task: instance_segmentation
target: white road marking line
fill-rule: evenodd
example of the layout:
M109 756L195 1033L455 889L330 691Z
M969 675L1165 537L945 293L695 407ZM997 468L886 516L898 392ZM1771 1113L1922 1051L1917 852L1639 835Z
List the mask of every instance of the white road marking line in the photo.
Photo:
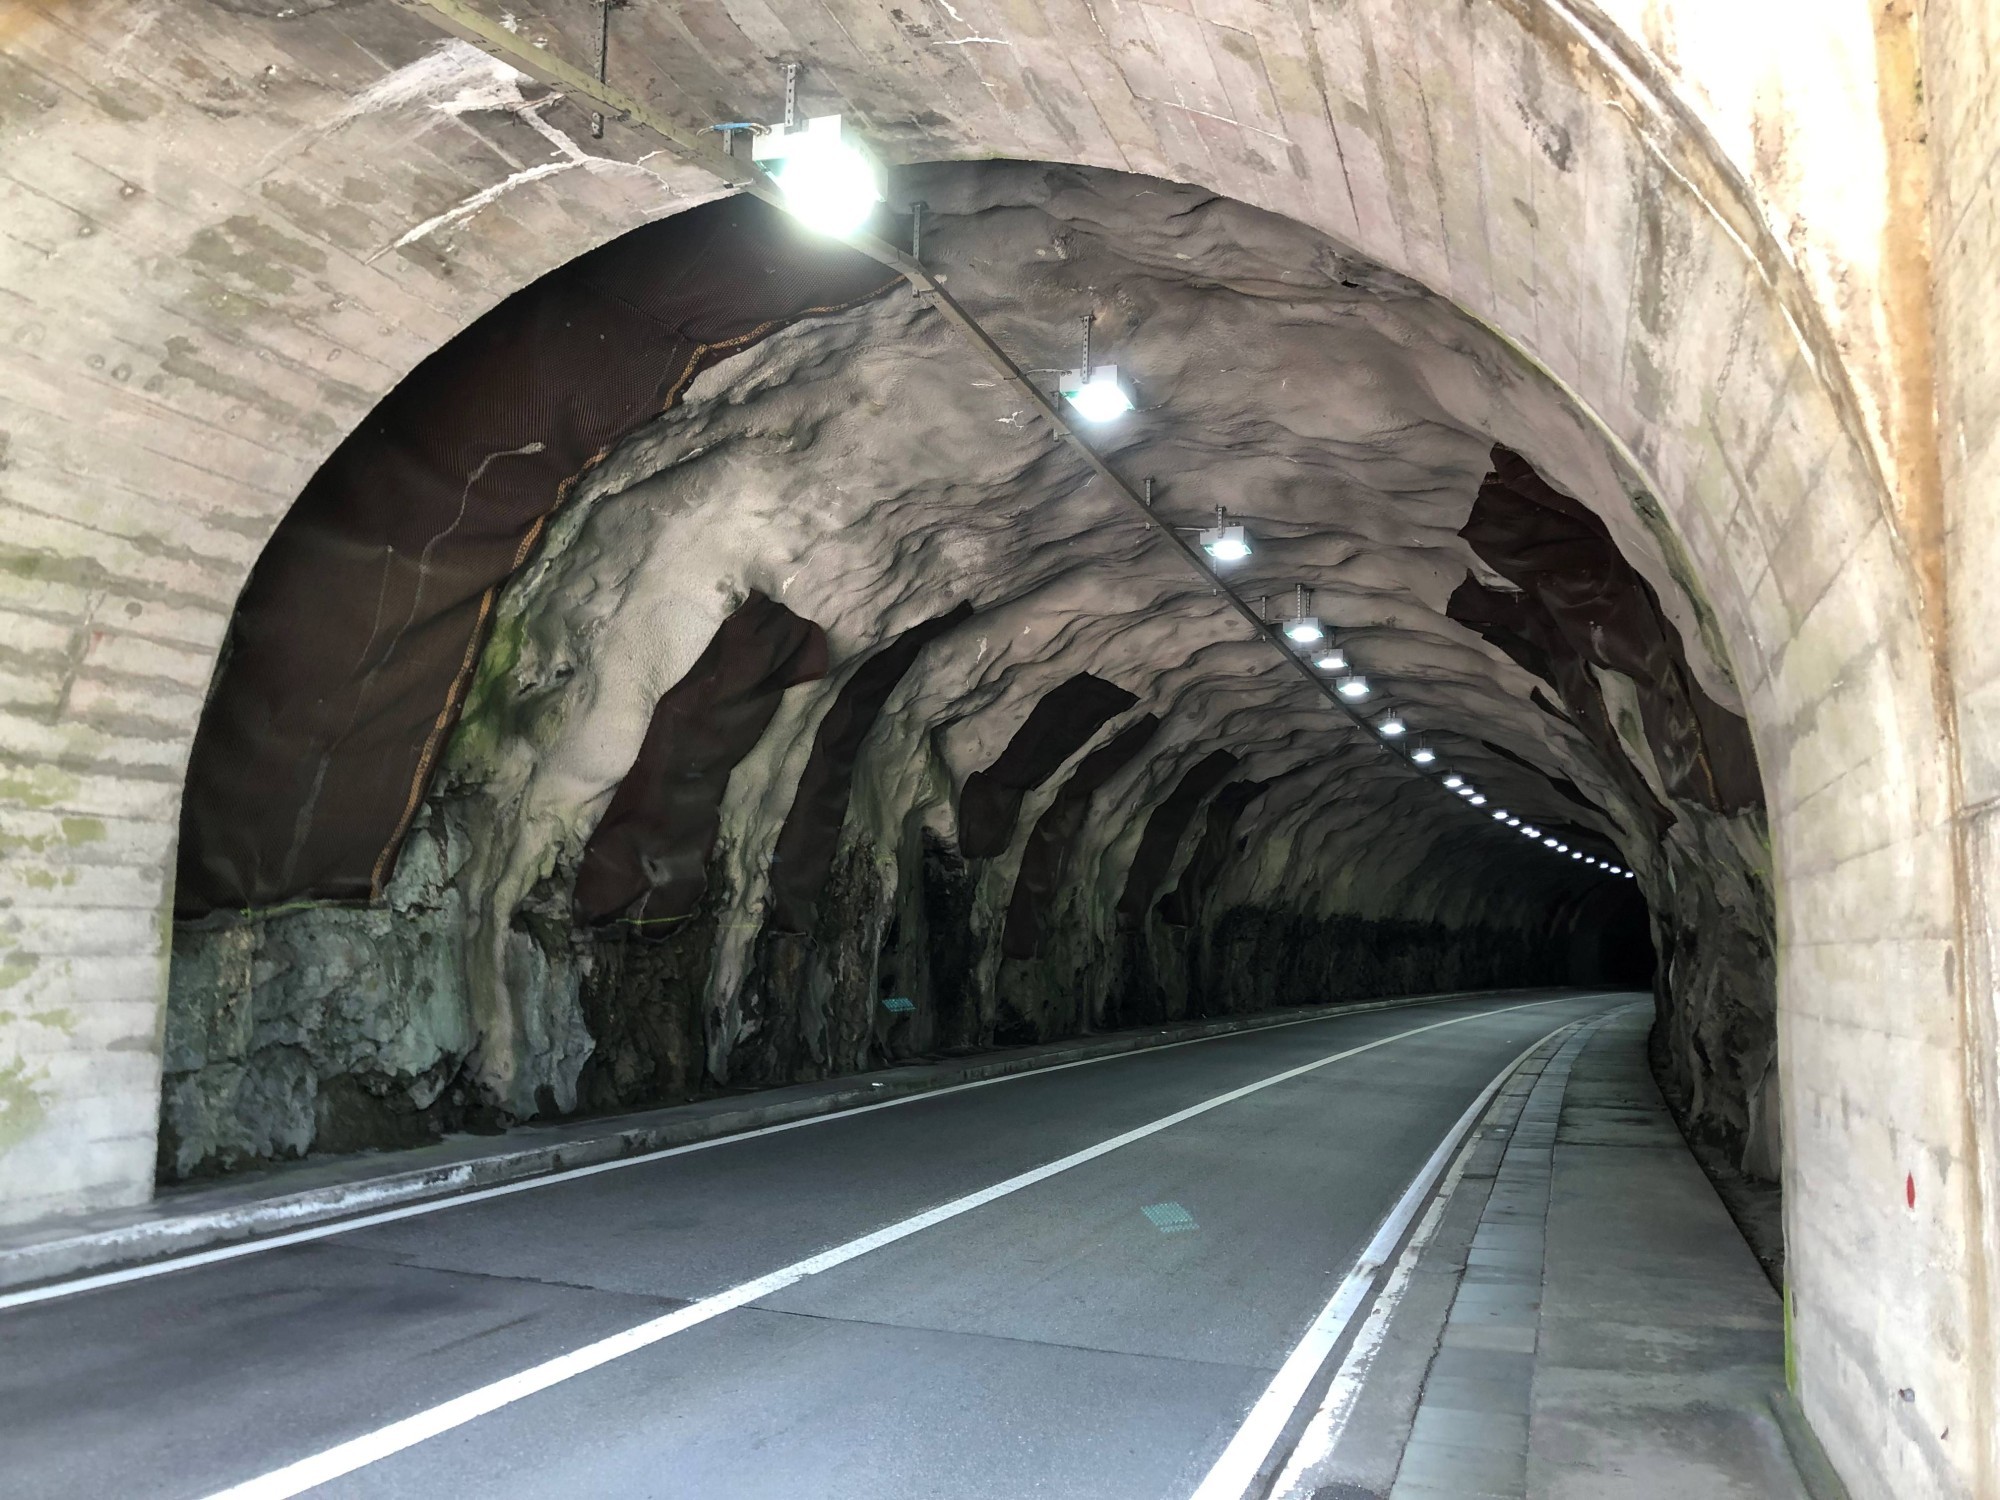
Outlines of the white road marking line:
M1417 1263L1431 1240L1458 1185L1473 1147L1469 1142L1457 1155L1439 1190L1369 1310L1345 1359L1272 1490L1272 1500L1311 1500L1307 1476L1310 1470L1329 1456L1340 1439L1384 1341L1389 1325L1407 1290Z
M1546 1033L1499 1072L1450 1130L1398 1200L1333 1295L1307 1329L1192 1496L1190 1500L1243 1500L1313 1379L1367 1297L1377 1276L1459 1144L1509 1076L1540 1046L1579 1021Z
M1310 1471L1332 1454L1345 1429L1386 1336L1387 1329L1407 1290L1418 1260L1434 1234L1464 1172L1476 1143L1467 1142L1457 1155L1439 1191L1369 1311L1346 1357L1270 1494L1270 1500L1311 1500Z
M1210 1042L1344 1019L1357 1015L1468 999L1468 994L1422 997L1373 1009L1314 1016L1123 1051L1001 1075L643 1153L594 1164L536 1175L516 1182L429 1199L420 1202L117 1269L0 1294L0 1312L326 1238L656 1162L688 1154L1013 1081ZM1560 999L1598 998L1588 994Z
M1560 997L1450 1018L1353 1047L1244 1085L776 1270L670 1313L584 1346L210 1496L207 1500L284 1500L366 1466L797 1283L1032 1186L1221 1107L1351 1057L1419 1035L1471 1021L1564 1002L1578 997ZM1454 1140L1499 1084L1496 1079L1453 1133ZM1404 1209L1400 1202L1390 1221Z

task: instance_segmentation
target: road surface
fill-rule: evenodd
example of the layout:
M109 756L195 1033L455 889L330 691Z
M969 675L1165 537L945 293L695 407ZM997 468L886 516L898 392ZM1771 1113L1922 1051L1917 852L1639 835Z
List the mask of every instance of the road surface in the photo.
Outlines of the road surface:
M428 1205L393 1222L0 1311L0 1486L11 1497L278 1495L409 1496L1022 1500L1032 1496L1187 1500L1389 1212L1470 1104L1523 1050L1553 1030L1632 997L1516 994L1360 1012L1071 1065L779 1128L471 1201Z

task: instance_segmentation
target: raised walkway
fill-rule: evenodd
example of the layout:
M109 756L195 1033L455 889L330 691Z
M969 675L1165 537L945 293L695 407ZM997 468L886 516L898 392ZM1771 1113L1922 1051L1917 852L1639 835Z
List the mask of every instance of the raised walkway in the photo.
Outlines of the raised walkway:
M1651 1007L1637 1004L1576 1032L1547 1058L1524 1067L1483 1126L1434 1234L1419 1256L1337 1440L1316 1460L1295 1459L1274 1493L1329 1500L1832 1500L1842 1491L1785 1392L1782 1303L1670 1118L1645 1061Z

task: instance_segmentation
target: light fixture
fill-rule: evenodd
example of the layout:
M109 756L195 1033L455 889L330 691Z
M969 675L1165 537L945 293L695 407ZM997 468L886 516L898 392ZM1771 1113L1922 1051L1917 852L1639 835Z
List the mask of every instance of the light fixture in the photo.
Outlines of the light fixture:
M1469 799L1471 805L1476 807L1485 805L1488 799L1484 795L1476 794Z
M1546 847L1556 848L1558 841L1552 837L1545 837L1542 841Z
M1462 797L1470 798L1476 795L1476 789L1468 785L1463 784L1455 789L1458 795Z
M1068 372L1062 377L1060 392L1081 417L1093 423L1107 422L1132 410L1135 405L1130 394L1119 380L1116 365L1106 365L1089 372L1079 369Z
M1411 758L1414 763L1421 765L1431 764L1435 759L1435 754L1429 747L1420 744L1411 752Z
M1580 859L1583 857L1580 852L1572 851L1572 859Z
M1398 738L1406 732L1406 726L1404 722L1399 716L1392 714L1377 724L1378 732L1385 738Z
M1322 639L1325 633L1318 616L1307 613L1309 606L1309 593L1303 585L1298 585L1296 589L1294 615L1284 626L1284 634L1295 643L1309 645Z
M844 239L861 228L884 197L885 178L880 164L836 114L811 118L795 129L789 124L753 136L752 159L764 164L780 188L787 210L811 229Z
M1217 561L1228 562L1239 561L1249 556L1252 550L1243 526L1223 526L1203 531L1202 536L1202 546Z
M1505 809L1496 809L1491 815L1495 820L1513 823L1518 821L1509 818L1509 815Z
M1134 403L1130 393L1118 379L1116 365L1093 366L1091 354L1091 334L1094 321L1094 312L1082 316L1082 360L1079 368L1064 373L1059 382L1059 392L1083 418L1095 424L1109 421L1133 409Z
M1521 820L1515 817L1507 817L1506 820L1508 826L1512 828L1521 828Z
M1625 878L1635 878L1633 871L1626 870L1622 872Z
M1353 701L1365 700L1370 691L1366 677L1350 675L1342 678L1337 686L1337 690L1343 698Z
M1533 838L1541 838L1541 830L1531 826L1525 826L1522 830L1525 836Z
M1456 789L1464 784L1461 776L1454 773L1443 778L1442 784L1447 788Z
M1249 557L1252 550L1246 529L1240 525L1232 525L1228 522L1225 507L1218 506L1216 512L1216 526L1200 531L1200 545L1216 562L1237 562Z
M1322 671L1339 672L1346 670L1348 664L1343 652L1334 647L1327 647L1314 658L1314 666Z

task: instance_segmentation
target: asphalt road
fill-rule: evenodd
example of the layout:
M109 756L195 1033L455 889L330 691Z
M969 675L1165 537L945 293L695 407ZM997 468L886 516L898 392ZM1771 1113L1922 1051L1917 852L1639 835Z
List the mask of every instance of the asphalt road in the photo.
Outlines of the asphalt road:
M1226 1094L1361 1044L1401 1038L1215 1106L635 1348L574 1374L543 1372L541 1389L358 1466L323 1489L337 1496L783 1497L787 1500L1061 1496L1185 1500L1438 1141L1498 1071L1541 1035L1630 997L1513 995L1353 1014L1107 1059L901 1103L221 1263L0 1312L0 1492L12 1497L210 1496L300 1461L751 1281Z

